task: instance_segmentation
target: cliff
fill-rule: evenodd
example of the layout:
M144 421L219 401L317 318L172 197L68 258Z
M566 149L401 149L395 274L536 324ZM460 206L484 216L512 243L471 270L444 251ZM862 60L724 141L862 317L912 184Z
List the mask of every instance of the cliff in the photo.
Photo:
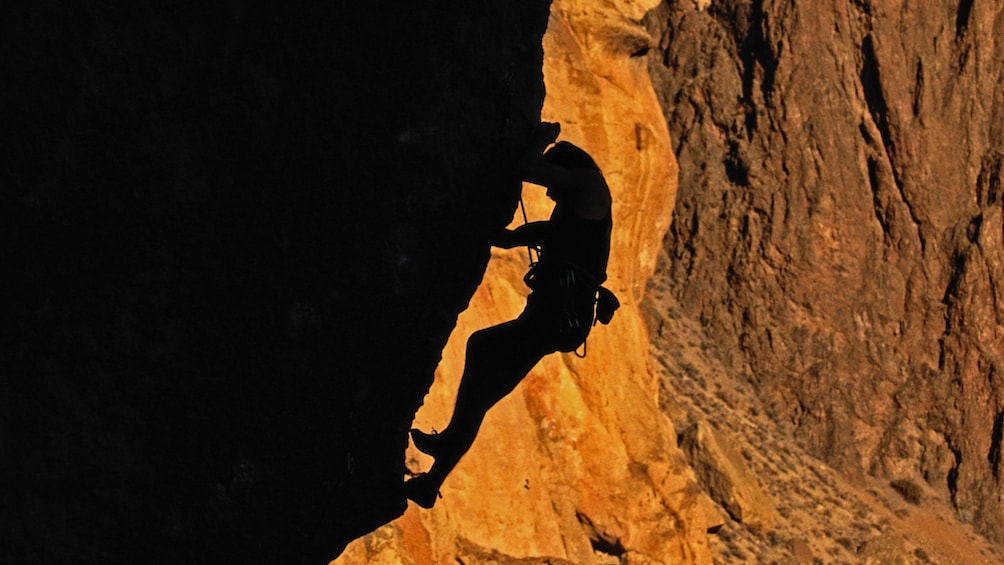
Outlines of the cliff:
M406 504L400 490L407 431L459 312L466 307L488 261L488 236L510 221L520 187L511 174L514 159L528 142L542 105L541 39L547 20L547 1L498 3L449 1L428 5L290 2L265 8L254 3L25 3L5 11L4 55L5 87L0 256L5 272L0 303L0 443L5 525L0 563L258 563L325 562L352 539L400 515Z
M915 481L951 503L959 518L1000 542L1004 537L1000 474L1004 315L999 298L1002 282L1001 154L1003 149L1004 11L996 4L966 1L817 3L716 0L670 3L648 20L662 52L651 67L681 168L678 199L657 281L679 306L682 318L699 324L718 363L753 388L759 405L804 447L860 483L870 477Z
M1004 9L977 2L771 2L759 0L584 1L494 3L452 0L434 6L285 4L281 7L46 3L10 9L3 39L7 72L0 261L9 273L0 287L0 469L7 522L0 562L321 563L344 550L339 563L477 562L558 563L761 561L986 562L1001 558L976 532L1001 540L1002 338L1002 83ZM609 284L624 304L611 325L594 328L586 358L552 354L489 416L477 443L445 485L435 510L422 511L402 498L401 480L431 463L407 443L408 427L441 428L448 419L469 333L515 317L525 300L523 251L489 251L488 238L509 222L522 223L513 166L539 118L563 122L563 136L593 153L614 190L615 231ZM537 187L523 186L529 218L543 219L550 208Z
M663 118L645 66L650 39L638 23L654 2L622 2L603 7L594 2L559 0L553 3L544 43L545 119L563 123L562 137L588 150L596 159L609 182L614 199L614 228L608 286L617 293L623 305L610 326L596 326L588 340L586 358L557 353L541 361L516 391L490 412L475 444L444 485L441 498L430 512L412 505L400 519L351 544L337 563L443 563L447 562L594 563L615 561L635 563L710 563L706 529L719 523L716 511L701 490L676 443L674 426L659 408L659 381L649 367L649 339L638 309L655 263L674 203L677 172ZM472 331L512 319L521 311L528 290L521 281L528 262L525 249L494 253L483 281L445 349L436 380L415 420L421 429L443 428L449 419L464 360L464 345ZM527 214L532 221L547 218L551 206L540 187L524 186ZM408 453L410 470L426 471L432 460L412 449ZM513 225L523 224L519 212Z

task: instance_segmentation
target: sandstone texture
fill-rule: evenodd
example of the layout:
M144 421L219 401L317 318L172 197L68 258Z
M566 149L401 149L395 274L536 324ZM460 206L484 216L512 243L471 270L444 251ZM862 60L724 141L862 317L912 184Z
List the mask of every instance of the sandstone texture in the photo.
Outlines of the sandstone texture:
M604 171L614 196L614 237L608 284L623 303L611 326L596 326L588 341L586 358L556 354L544 359L515 391L491 411L474 446L447 481L435 508L428 512L411 505L402 518L351 544L337 563L399 562L467 562L472 547L505 563L600 563L711 563L706 530L718 520L717 512L699 486L676 443L673 425L659 408L659 383L649 366L649 338L638 307L658 256L673 205L676 170L663 118L647 74L645 55L650 39L638 22L652 3L626 2L610 3L555 1L544 40L546 95L542 118L562 123L562 137L589 150ZM521 280L528 261L525 248L494 253L484 280L446 347L436 380L414 422L424 430L446 426L462 369L464 344L472 331L514 318L522 309L527 290ZM551 206L540 187L524 186L527 214L532 221L547 218ZM408 466L414 473L427 469L432 461L410 448ZM523 223L518 212L513 225Z
M1004 275L1001 178L1004 154L1004 8L999 3L964 0L836 2L714 0L710 2L668 2L647 19L661 54L652 58L651 72L666 116L680 168L678 197L656 283L665 286L682 317L698 324L719 364L754 389L758 407L808 449L856 481L877 477L923 481L955 509L959 518L999 541L1004 540L1000 470L1004 403L1004 308L1000 299Z
M701 420L681 433L680 445L697 476L702 487L736 520L761 533L767 533L773 529L776 519L776 510L772 501L764 492L748 465L727 435L718 432L708 422Z

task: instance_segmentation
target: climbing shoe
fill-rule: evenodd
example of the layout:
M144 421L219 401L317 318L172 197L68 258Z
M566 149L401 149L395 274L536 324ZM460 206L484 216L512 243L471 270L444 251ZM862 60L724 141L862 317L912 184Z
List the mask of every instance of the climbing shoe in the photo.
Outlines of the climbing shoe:
M429 434L423 432L417 429L411 429L410 434L416 448L422 452L437 458L442 452L444 447L443 438L437 433Z
M404 485L405 496L423 508L429 509L433 507L437 499L441 496L439 492L439 485L434 483L431 477L427 474L423 473L405 482Z

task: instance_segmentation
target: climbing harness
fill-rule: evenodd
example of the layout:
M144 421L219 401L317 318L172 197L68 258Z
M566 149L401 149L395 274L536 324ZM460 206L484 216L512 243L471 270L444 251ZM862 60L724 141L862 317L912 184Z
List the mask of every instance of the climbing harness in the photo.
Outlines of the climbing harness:
M539 260L540 254L540 247L534 246L528 244L527 247L528 260L531 271L536 265ZM529 223L524 204L522 194L520 194L519 203L525 225ZM534 254L536 254L536 261L534 258Z
M573 308L568 305L572 291L579 283L580 276L586 284L591 284L595 289L593 297L593 315L587 323L590 328L598 323L608 325L620 304L614 293L600 284L593 275L581 266L565 261L563 270L556 278L557 286L566 293L566 304L559 321L559 333L582 330L583 322ZM539 286L536 270L540 260L541 247L528 244L527 249L529 269L523 279L525 284L532 289ZM572 352L579 358L585 358L587 353L588 329L581 345L582 353L577 349ZM530 224L522 196L520 195L519 202L524 224Z

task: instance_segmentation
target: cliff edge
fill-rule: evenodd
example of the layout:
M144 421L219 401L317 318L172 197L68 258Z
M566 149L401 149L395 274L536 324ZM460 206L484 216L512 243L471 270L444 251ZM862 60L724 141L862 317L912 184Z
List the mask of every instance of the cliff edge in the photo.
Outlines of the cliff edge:
M267 7L253 3L32 3L10 8L4 19L5 90L0 252L5 273L0 311L0 449L6 529L0 555L3 563L319 563L337 555L346 542L398 516L406 506L401 490L406 432L460 311L466 307L488 261L488 236L510 220L520 187L511 174L513 161L529 140L542 105L541 44L549 2L438 2L435 6L293 2Z
M547 91L542 116L563 125L562 137L590 151L602 169L613 193L614 229L608 285L623 303L610 326L596 326L589 338L584 360L568 353L545 357L513 393L490 412L475 444L444 485L441 498L430 512L412 505L400 519L351 544L337 563L513 562L518 563L711 563L706 530L721 522L676 444L676 431L659 406L659 381L649 366L649 338L638 308L659 253L674 201L677 171L664 121L645 66L650 39L639 22L654 2L620 2L600 7L594 2L554 1L544 41L544 78ZM525 248L494 253L484 279L448 343L433 386L415 420L420 429L442 428L448 421L462 368L465 341L473 331L514 318L521 310L528 290L521 280L528 264ZM551 209L541 188L527 185L523 192L530 221L547 218ZM408 465L413 472L426 471L432 460L410 448ZM523 224L518 213L513 225Z

